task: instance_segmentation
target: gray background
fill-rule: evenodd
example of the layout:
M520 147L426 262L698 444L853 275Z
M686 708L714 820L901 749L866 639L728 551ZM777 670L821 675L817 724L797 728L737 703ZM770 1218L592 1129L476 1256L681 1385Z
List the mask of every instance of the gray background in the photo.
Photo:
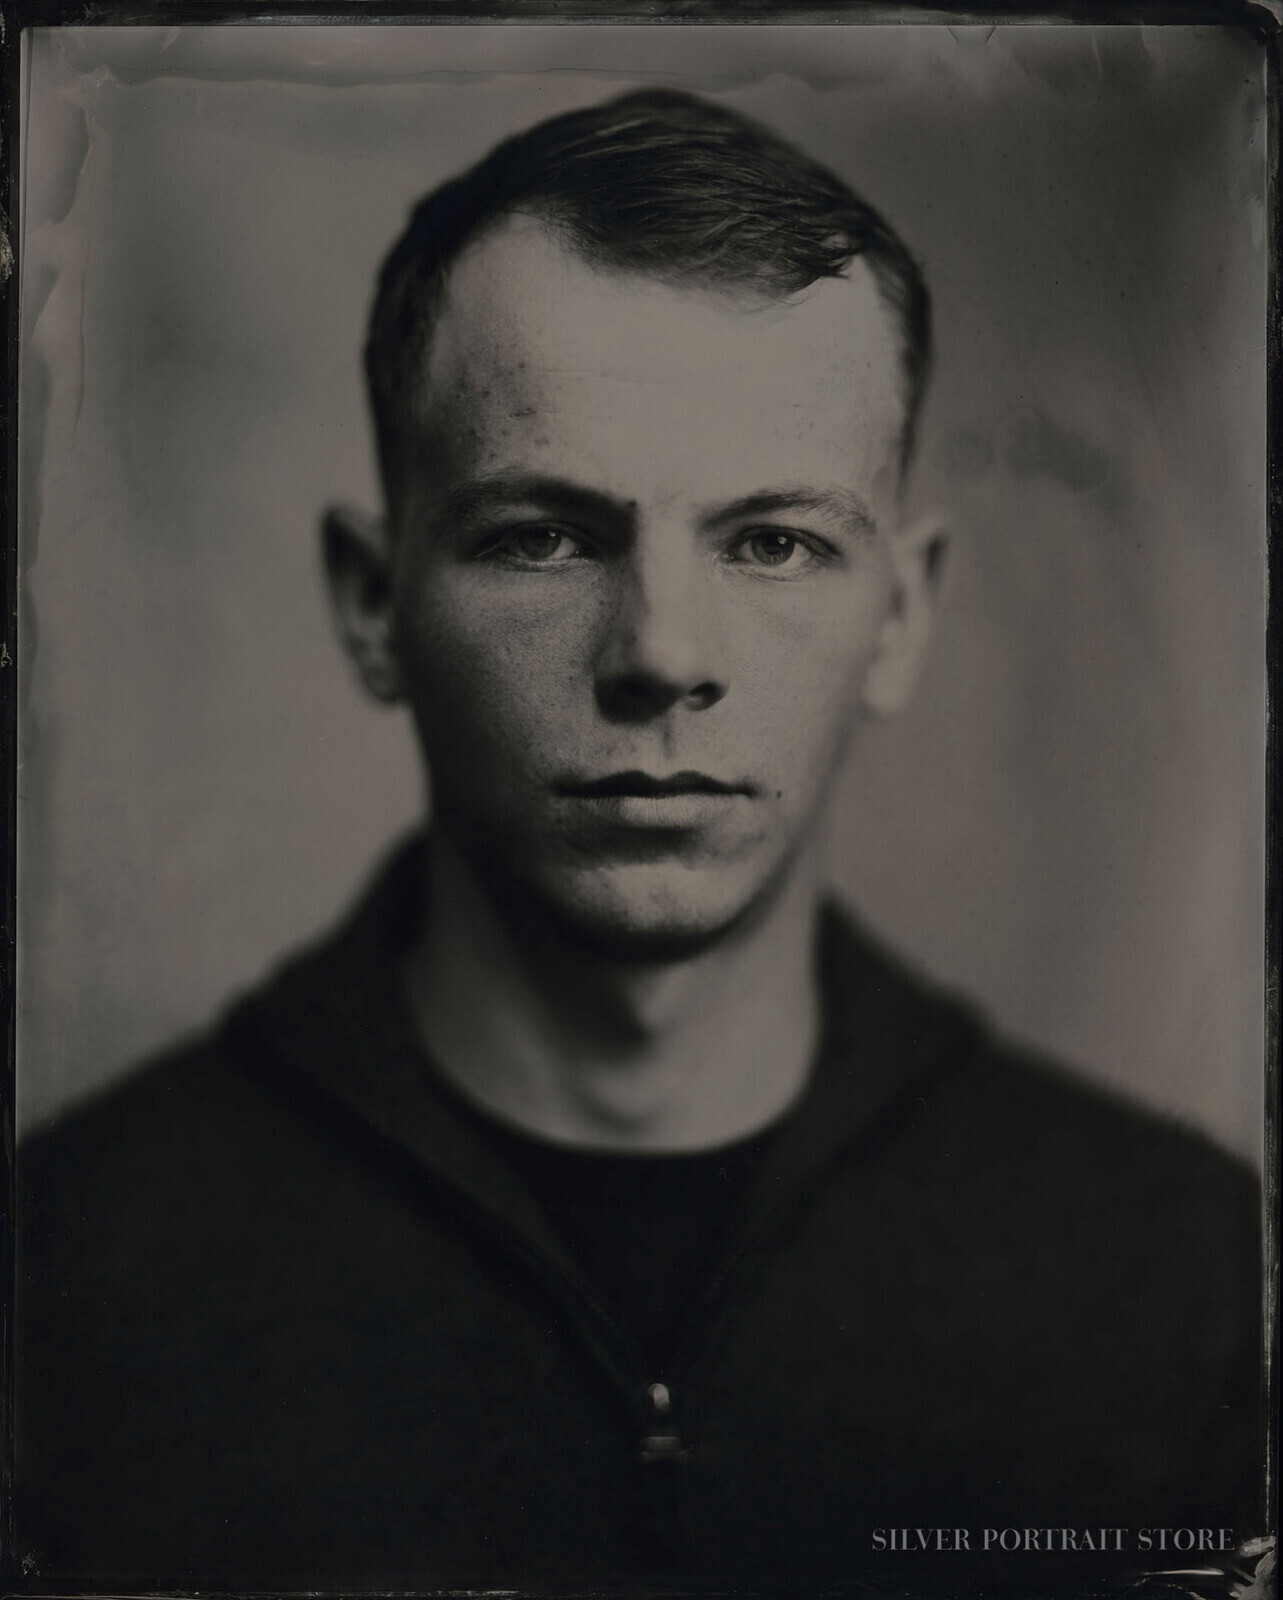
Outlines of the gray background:
M872 924L936 973L977 993L1008 1029L1258 1155L1262 1096L1264 373L1264 129L1261 56L1230 32L1159 28L460 27L331 29L258 27L59 31L28 35L23 253L19 1117L26 1129L214 1012L223 998L333 916L423 799L407 721L364 704L331 643L315 553L315 515L333 497L377 503L357 362L374 270L414 198L519 125L645 81L699 88L765 119L831 164L886 213L923 260L937 300L940 354L914 498L945 510L957 535L948 608L915 709L864 740L833 808L832 877Z

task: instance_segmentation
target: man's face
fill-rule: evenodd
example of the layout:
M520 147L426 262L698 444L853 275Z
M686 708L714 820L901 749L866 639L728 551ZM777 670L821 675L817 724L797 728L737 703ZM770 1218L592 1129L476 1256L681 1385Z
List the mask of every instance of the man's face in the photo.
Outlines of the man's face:
M896 457L903 412L896 327L863 263L785 304L757 302L595 269L565 250L542 224L517 218L483 238L456 264L424 377L427 417L405 512L394 535L392 588L398 668L431 765L438 825L582 935L615 941L691 941L718 934L778 883L809 835L848 738L863 710L889 708L907 680L919 562L896 525Z

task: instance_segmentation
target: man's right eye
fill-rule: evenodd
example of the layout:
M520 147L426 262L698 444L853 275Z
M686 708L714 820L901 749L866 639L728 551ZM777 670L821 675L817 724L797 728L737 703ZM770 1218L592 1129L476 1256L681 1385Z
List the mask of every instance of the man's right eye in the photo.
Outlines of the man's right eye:
M515 558L522 562L544 566L558 564L581 557L587 553L583 543L565 527L553 524L529 524L506 532L489 543L487 553L493 556Z

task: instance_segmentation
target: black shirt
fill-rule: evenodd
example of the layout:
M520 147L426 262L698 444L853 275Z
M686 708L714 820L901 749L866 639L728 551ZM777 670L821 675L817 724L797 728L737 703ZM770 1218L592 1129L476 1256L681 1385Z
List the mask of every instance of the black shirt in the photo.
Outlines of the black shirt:
M455 1094L460 1109L520 1175L609 1311L626 1327L647 1356L654 1376L663 1378L683 1314L722 1252L748 1185L780 1133L785 1118L746 1138L704 1151L689 1153L615 1153L561 1144L527 1135L485 1114Z

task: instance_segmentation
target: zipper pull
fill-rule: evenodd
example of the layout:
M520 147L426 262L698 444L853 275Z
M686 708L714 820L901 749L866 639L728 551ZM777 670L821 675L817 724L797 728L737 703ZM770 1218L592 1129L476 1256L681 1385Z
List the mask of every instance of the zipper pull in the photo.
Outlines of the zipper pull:
M646 1389L646 1419L651 1431L643 1435L639 1448L639 1461L647 1465L667 1462L679 1464L687 1459L688 1453L679 1434L672 1428L672 1397L668 1386L661 1382L653 1382Z

